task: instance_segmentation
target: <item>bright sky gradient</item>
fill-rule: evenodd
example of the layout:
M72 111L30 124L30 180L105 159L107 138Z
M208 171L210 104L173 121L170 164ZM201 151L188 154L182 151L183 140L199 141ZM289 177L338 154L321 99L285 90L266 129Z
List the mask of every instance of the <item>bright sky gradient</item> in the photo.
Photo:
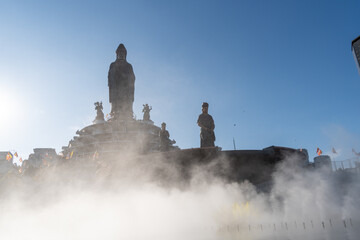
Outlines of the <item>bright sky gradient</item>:
M360 35L360 1L297 1L291 0L279 1L119 1L0 1L0 112L0 151L15 150L25 159L36 147L50 147L60 151L75 134L76 130L88 126L95 117L94 102L103 101L105 114L109 112L107 75L110 63L115 60L115 50L120 43L124 43L128 51L127 59L133 66L136 77L134 111L138 119L142 117L142 104L149 103L153 108L150 118L159 126L164 120L172 137L180 148L199 147L199 127L195 124L203 101L210 102L209 112L215 120L216 145L233 150L233 136L238 149L260 149L273 145L308 149L311 160L319 146L326 155L333 147L340 153L333 159L340 160L352 157L351 148L360 149L360 78L351 51L351 41Z

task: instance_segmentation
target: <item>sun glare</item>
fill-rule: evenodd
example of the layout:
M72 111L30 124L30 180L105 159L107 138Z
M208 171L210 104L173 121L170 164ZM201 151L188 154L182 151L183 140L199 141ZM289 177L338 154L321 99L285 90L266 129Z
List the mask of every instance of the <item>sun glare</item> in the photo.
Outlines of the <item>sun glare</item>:
M16 92L8 88L1 88L0 101L0 109L1 113L0 122L0 128L1 132L3 132L11 129L15 127L20 121L22 117L23 109L20 98L17 96Z

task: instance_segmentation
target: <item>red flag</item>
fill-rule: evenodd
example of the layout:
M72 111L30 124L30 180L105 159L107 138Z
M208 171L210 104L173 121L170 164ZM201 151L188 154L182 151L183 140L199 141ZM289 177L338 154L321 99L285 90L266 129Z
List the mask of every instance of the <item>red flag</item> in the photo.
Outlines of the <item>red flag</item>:
M322 153L321 149L317 148L317 149L316 153L320 156Z

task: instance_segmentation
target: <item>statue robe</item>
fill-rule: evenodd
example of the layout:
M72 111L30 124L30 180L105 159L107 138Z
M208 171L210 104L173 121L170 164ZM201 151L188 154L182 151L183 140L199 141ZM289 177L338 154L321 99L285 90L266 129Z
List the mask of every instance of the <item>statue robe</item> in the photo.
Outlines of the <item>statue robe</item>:
M132 117L133 112L132 107L134 99L134 90L135 76L133 70L132 65L125 60L117 59L115 62L111 63L108 75L109 96L109 100L111 104L112 108L111 112L116 115L118 115L121 117Z

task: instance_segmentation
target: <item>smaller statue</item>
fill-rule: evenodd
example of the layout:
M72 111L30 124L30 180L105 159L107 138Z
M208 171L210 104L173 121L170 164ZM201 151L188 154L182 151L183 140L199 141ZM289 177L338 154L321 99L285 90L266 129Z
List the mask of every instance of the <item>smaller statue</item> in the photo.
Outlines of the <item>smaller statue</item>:
M93 122L94 124L98 123L103 122L105 121L104 116L104 114L102 110L103 110L102 102L98 103L100 102L96 102L95 104L94 102L95 108L96 112L97 110L97 115L94 121Z
M160 151L168 151L171 146L177 142L174 140L170 140L170 135L168 131L166 129L166 124L164 121L161 125L161 129L159 133L160 141Z
M197 123L200 128L201 128L200 139L200 146L201 148L208 147L215 147L214 143L215 141L215 137L214 130L215 126L214 121L212 117L208 112L209 104L205 102L202 105L202 114L199 115Z
M150 118L150 112L152 109L152 107L147 104L143 104L143 108L142 112L144 113L143 116L143 121L151 121Z

